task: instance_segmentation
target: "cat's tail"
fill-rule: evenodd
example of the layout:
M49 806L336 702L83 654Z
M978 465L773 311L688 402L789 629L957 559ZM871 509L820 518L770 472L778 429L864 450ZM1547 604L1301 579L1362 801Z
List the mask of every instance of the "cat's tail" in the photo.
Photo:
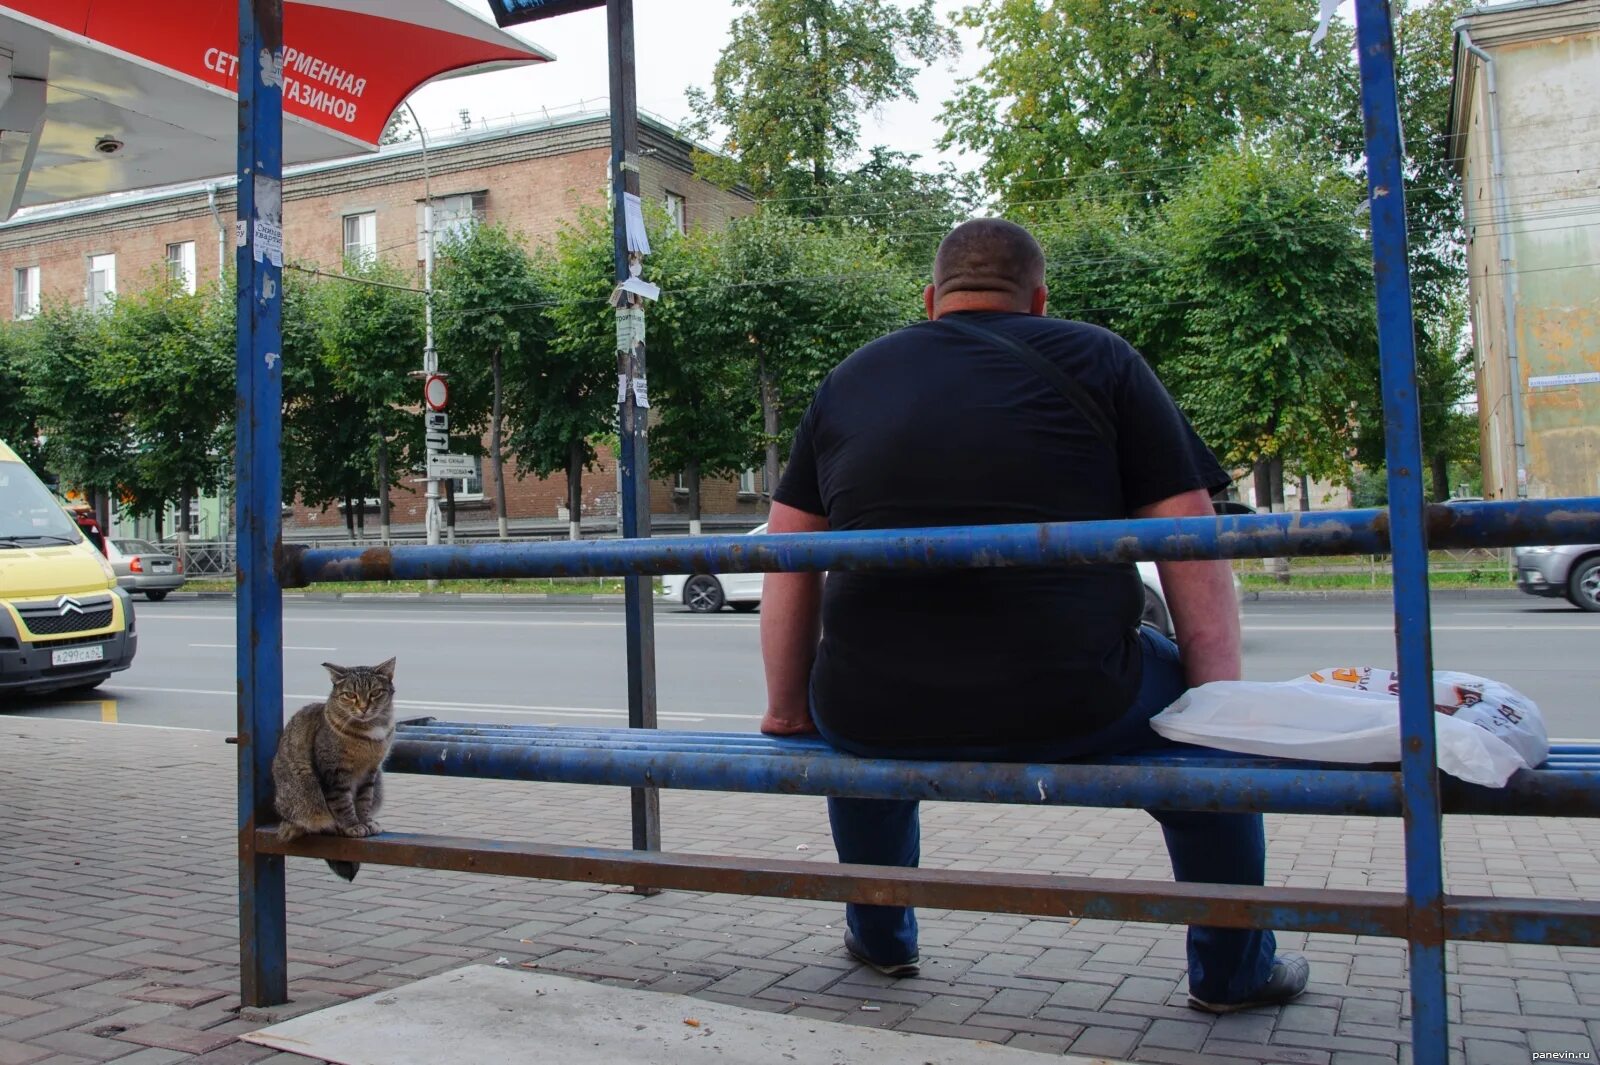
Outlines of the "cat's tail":
M346 881L353 881L360 868L360 863L340 860L327 859L327 864L334 873Z

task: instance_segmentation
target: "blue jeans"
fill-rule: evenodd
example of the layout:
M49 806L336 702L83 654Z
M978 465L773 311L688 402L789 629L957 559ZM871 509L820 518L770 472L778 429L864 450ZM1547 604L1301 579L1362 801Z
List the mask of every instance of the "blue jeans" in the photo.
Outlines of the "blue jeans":
M1047 746L920 750L914 747L865 749L822 732L831 745L865 756L905 758L961 758L979 761L1057 762L1173 745L1149 728L1148 721L1187 689L1176 645L1147 627L1141 627L1142 683L1134 703L1121 718L1096 733ZM1149 811L1162 827L1176 881L1260 886L1264 883L1265 845L1263 818L1257 814ZM1206 1002L1234 1002L1248 1000L1269 978L1275 954L1275 936L1269 931L1192 926L1187 934L1190 993ZM843 863L914 867L920 862L919 805L917 801L829 798L829 816L838 857ZM848 904L847 924L862 949L878 963L895 964L917 957L917 923L913 908Z

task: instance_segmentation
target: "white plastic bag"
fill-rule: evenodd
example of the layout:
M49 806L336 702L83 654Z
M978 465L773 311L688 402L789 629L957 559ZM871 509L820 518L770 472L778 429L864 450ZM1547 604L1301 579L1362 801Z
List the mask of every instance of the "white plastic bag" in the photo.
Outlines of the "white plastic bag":
M1151 720L1152 729L1167 739L1235 752L1339 763L1391 763L1400 761L1398 678L1393 671L1346 667L1323 669L1287 682L1213 682L1191 690ZM1517 769L1537 766L1549 756L1549 740L1536 704L1507 685L1469 674L1441 671L1433 674L1439 770L1474 784L1502 788Z

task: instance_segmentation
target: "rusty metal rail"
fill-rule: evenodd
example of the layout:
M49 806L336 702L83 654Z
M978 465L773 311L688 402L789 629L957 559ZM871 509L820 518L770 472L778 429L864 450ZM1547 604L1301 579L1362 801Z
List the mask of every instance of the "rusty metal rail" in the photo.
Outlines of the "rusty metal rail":
M515 577L553 577L869 569L911 571L1216 558L1243 558L1389 552L1390 516L1386 509L1089 522L778 535L689 537L537 543L354 548L283 545L278 574L284 588L317 582ZM1431 546L1461 548L1600 542L1600 498L1432 506L1425 513Z
M310 835L284 845L271 830L257 830L253 842L261 853L589 883L651 885L678 890L1064 917L1404 937L1407 931L1404 893L1341 889L1264 888L1023 873L849 865L744 856L734 857L581 847L394 833L360 839ZM1600 946L1600 903L1448 895L1445 905L1447 935L1454 940L1525 941L1536 930L1539 942L1576 946Z

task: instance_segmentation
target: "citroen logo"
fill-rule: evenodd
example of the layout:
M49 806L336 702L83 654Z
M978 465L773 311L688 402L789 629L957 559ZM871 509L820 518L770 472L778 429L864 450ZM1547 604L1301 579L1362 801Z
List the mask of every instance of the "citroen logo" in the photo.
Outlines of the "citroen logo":
M58 612L62 617L73 613L81 615L85 612L77 599L64 595L57 599L56 604Z

